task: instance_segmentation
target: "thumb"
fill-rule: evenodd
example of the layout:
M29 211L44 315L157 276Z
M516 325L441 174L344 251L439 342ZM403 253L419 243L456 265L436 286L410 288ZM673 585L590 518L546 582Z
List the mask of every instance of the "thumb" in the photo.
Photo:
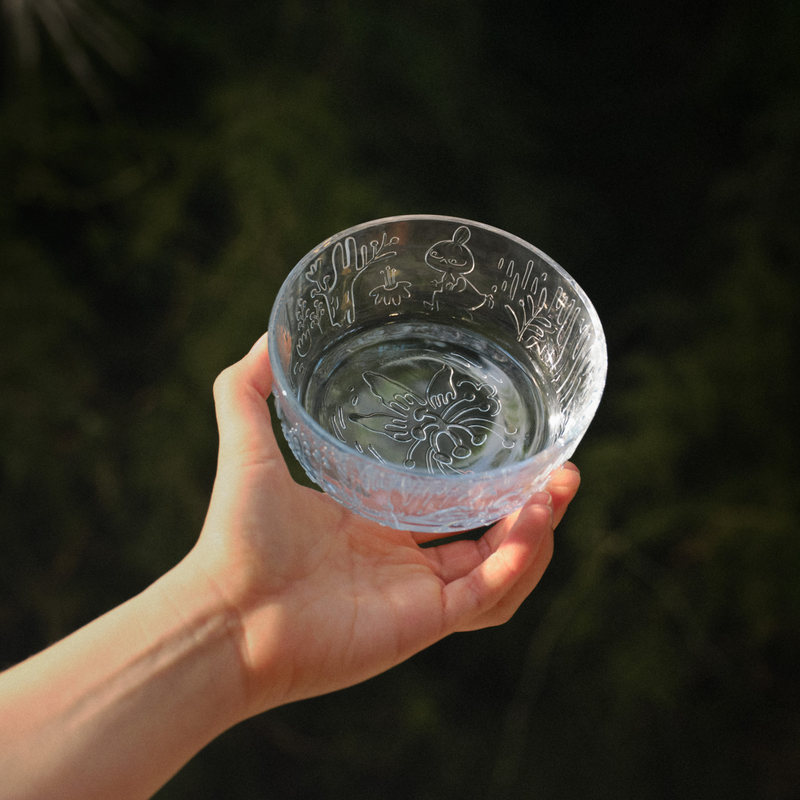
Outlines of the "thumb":
M266 401L271 391L272 377L266 334L256 342L247 356L223 371L215 380L213 389L220 442L220 461L230 458L246 462L261 462L281 456L272 429L270 412Z

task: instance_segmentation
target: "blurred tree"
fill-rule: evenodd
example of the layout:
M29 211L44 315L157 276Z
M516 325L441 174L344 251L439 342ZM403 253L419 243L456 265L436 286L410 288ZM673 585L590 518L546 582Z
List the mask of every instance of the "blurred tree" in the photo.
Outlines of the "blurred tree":
M29 90L38 77L42 61L50 53L50 49L42 46L42 38L46 39L52 44L73 78L94 104L104 105L109 99L100 73L109 69L123 75L131 75L140 56L140 44L131 25L136 16L136 6L127 0L99 3L94 0L1 0L0 5L4 17L6 37L11 54L7 67Z

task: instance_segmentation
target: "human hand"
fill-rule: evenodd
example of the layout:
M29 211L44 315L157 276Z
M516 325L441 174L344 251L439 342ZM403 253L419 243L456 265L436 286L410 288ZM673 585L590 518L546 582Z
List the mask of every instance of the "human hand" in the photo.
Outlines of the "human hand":
M281 704L342 688L380 673L453 632L477 629L506 622L536 585L553 555L553 532L577 490L581 478L572 464L554 472L546 491L534 495L523 509L493 526L477 541L463 540L425 549L419 545L436 537L389 529L355 515L322 493L293 482L274 436L267 402L272 380L265 336L246 357L223 372L214 385L220 440L218 471L208 515L199 542L185 563L210 579L239 623L237 644L244 682L243 718Z

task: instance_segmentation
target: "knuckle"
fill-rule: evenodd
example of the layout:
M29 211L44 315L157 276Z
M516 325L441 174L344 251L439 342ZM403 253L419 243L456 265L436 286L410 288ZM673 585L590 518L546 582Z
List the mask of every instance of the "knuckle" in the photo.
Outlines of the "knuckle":
M213 383L213 393L214 397L217 401L228 393L234 378L233 371L234 367L230 366L217 375Z

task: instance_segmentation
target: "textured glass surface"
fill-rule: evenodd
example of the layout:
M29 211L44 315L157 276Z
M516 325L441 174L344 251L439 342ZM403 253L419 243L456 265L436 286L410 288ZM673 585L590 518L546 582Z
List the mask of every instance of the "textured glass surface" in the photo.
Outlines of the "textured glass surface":
M511 235L479 223L450 217L408 216L372 221L340 233L317 246L291 271L276 299L269 326L276 404L289 445L313 481L348 508L391 527L446 534L488 524L518 509L532 493L543 487L550 473L572 455L595 413L605 384L607 357L603 330L592 304L572 278L540 250Z

